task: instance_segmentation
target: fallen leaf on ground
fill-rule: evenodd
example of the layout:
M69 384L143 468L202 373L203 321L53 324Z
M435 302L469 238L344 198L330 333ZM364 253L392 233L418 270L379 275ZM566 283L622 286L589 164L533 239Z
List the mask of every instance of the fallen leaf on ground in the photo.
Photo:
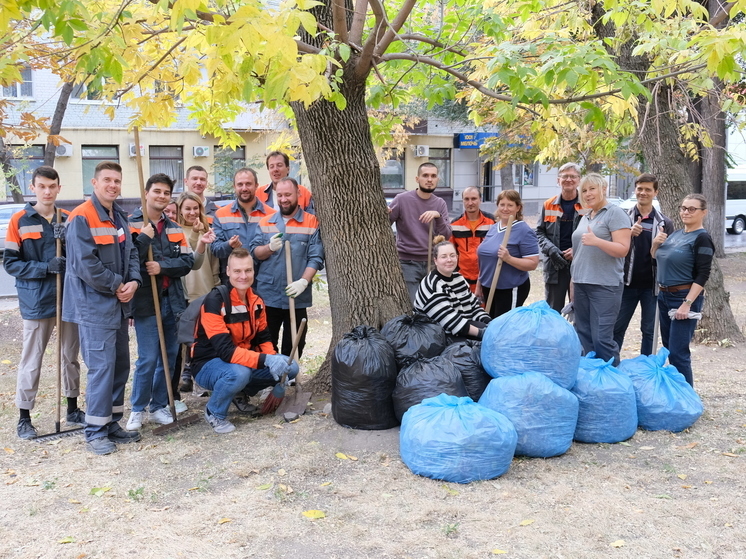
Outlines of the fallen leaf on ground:
M457 491L452 489L448 486L444 484L440 486L447 491L446 492L450 495L457 495L460 493Z
M6 359L1 361L2 364L10 364L13 363L9 360Z
M639 450L653 450L656 448L652 446L642 446L644 447L639 447Z
M623 547L625 544L624 540L616 540L609 545L616 548L618 548Z
M320 483L320 487L323 487L328 486L332 484L332 482L328 481L326 482L325 482L321 484Z
M68 502L72 504L80 504L82 503L78 500L73 499L69 499Z
M286 471L283 469L279 469L277 472L278 475L280 476L284 476L286 475Z
M679 474L676 476L682 480L686 480L688 476L685 474Z
M698 442L694 442L685 446L684 448L688 449L692 449L696 447L699 443Z
M221 518L218 522L218 524L222 524L232 522L232 519L228 518Z
M93 495L100 497L104 495L107 492L111 490L111 487L95 487L90 490L90 494Z
M724 526L727 527L731 527L734 526L730 523L725 523Z
M63 544L74 543L75 541L74 537L68 536L58 540L58 543Z
M730 457L741 457L738 455L733 453L727 452L723 452L722 455Z
M196 487L192 487L187 490L189 491L193 491L198 490L201 488L197 486Z
M358 459L357 457L350 455L348 455L347 458L352 461L357 461Z
M491 553L496 555L503 554L507 554L507 551L499 549L493 549Z
M14 449L7 447L4 448L4 449L6 453L10 454L14 454L15 453Z
M531 524L535 522L535 520L533 519L524 519L526 520L522 520L519 524L521 526L526 526Z
M312 509L310 510L304 511L302 514L306 517L312 520L318 519L325 518L325 513L320 510Z
M711 484L714 482L712 481L707 480L703 483L707 484Z
M343 453L339 452L335 454L336 457L342 460L347 460L348 458L348 456Z
M271 488L272 486L271 482L266 484L261 485L255 488L258 490L267 490Z
M689 485L682 485L681 487L685 489L689 489L693 486Z

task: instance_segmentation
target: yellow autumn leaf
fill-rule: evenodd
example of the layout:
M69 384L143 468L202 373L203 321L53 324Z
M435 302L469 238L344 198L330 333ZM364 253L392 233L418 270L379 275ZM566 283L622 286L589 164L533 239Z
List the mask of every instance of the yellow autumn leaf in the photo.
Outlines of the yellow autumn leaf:
M58 543L63 544L74 543L75 541L74 537L68 536L58 540Z
M200 489L200 487L196 486L198 487L192 487L187 490L189 491L195 491Z
M283 469L279 469L277 473L280 476L284 476L286 475L286 471Z
M221 518L218 522L218 524L222 524L232 522L232 519L228 518Z
M521 526L527 526L535 522L535 520L533 519L524 519L526 520L522 520L519 524Z
M302 514L306 517L312 520L320 519L325 517L326 516L324 512L320 510L312 509L310 510L304 511Z
M348 456L343 453L339 452L335 454L336 457L342 460L347 460L348 458Z
M267 483L256 487L257 490L267 490L271 488L272 486L272 484L271 483Z
M507 554L508 552L504 550L498 549L493 549L491 552L491 553L496 555L501 554Z
M328 481L326 482L325 482L321 484L320 483L320 487L323 487L328 486L332 484L332 482Z
M623 547L625 544L624 540L619 539L621 540L617 540L611 543L610 546L617 548Z
M727 452L723 452L722 455L730 457L734 457L737 458L740 456L738 455L733 453Z
M4 447L5 452L9 454L13 454L15 453L14 449L8 447Z
M11 361L6 359L1 361L2 364L11 364Z
M68 502L72 504L80 504L81 502L77 500L73 499L69 499Z
M707 484L711 484L714 482L712 481L707 480L703 483Z
M688 476L685 474L679 474L676 476L682 480L686 480Z
M459 494L458 491L452 489L447 485L444 484L440 486L447 491L446 492L450 495L457 495Z

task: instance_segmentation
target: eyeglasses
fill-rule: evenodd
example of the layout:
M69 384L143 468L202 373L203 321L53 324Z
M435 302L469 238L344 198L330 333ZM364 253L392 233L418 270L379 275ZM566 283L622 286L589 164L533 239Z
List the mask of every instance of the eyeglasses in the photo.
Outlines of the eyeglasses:
M694 207L680 206L679 210L680 210L681 213L693 213L704 208Z
M574 179L578 179L580 178L579 175L570 174L570 175L565 174L563 175L559 175L558 178L562 180Z

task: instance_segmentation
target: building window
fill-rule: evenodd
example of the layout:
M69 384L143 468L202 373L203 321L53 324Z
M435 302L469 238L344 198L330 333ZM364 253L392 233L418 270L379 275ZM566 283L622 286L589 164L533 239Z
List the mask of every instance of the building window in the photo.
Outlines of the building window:
M451 188L451 148L436 148L430 147L429 152L429 162L434 164L438 169L439 180L438 185L439 188Z
M82 171L83 181L83 191L84 195L91 195L93 191L91 181L94 176L96 166L103 161L119 162L119 150L118 146L81 146Z
M30 67L24 67L21 72L21 81L11 85L3 87L3 96L9 98L33 97L32 78L32 71Z
M71 98L77 100L97 101L102 98L103 79L94 79L89 82L75 85L71 93Z
M173 193L183 192L184 165L183 150L183 146L149 146L149 152L150 172L151 176L157 173L164 173L174 180L174 186Z
M231 193L233 190L233 175L237 170L246 166L246 148L243 146L239 147L234 150L218 146L214 146L214 161L212 167L214 178L214 188L216 193Z
M404 189L405 165L404 152L396 149L384 149L384 163L380 170L381 174L381 184L383 189Z
M528 186L535 186L536 172L535 165L533 164L526 165L522 164L513 164L514 176L514 184L517 188L516 189L520 191L519 187Z
M13 170L13 175L23 195L32 195L29 187L34 170L44 164L44 145L28 145L26 146L9 146L13 154L11 161L11 166Z

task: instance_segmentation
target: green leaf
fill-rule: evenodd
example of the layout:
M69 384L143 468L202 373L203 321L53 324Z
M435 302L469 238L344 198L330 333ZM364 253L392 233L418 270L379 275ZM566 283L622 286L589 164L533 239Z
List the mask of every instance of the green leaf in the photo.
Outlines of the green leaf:
M350 56L351 52L351 51L350 47L346 44L340 44L339 47L339 54L341 59L345 62L347 62Z

